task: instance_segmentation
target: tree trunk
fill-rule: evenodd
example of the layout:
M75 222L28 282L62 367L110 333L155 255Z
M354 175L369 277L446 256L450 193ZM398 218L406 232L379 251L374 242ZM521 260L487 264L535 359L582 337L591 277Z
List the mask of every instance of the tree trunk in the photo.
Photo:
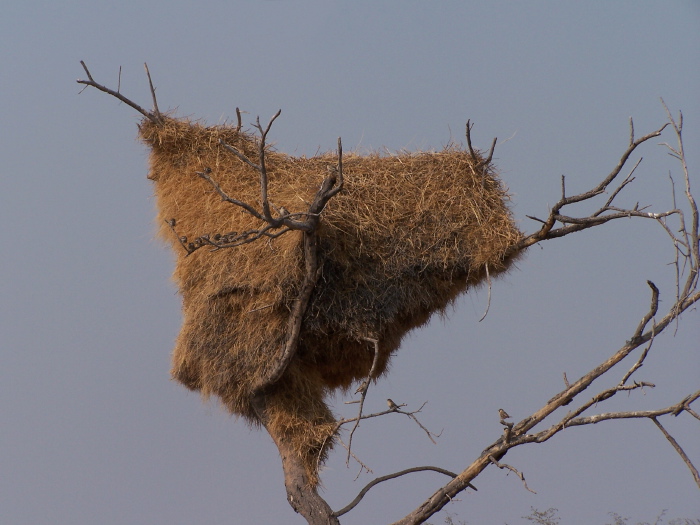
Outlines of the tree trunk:
M265 393L259 393L252 399L252 404L262 423L274 441L279 451L282 461L287 499L292 508L306 519L309 525L340 525L339 520L333 515L333 511L326 501L318 493L315 486L311 484L302 461L297 452L290 447L283 436L275 435L267 426L267 397Z

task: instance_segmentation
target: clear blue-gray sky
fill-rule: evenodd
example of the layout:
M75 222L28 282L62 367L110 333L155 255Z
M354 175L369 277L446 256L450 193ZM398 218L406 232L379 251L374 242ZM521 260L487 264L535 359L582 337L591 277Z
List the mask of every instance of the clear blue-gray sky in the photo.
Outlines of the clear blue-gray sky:
M154 212L144 147L136 139L137 113L94 89L78 95L82 58L99 81L115 86L122 65L121 92L144 105L150 104L142 63L148 61L162 107L215 124L233 116L239 105L247 122L283 111L270 136L280 151L300 155L333 148L339 135L347 148L429 149L462 140L466 119L473 121L475 142L485 148L498 136L497 163L512 193L514 214L526 232L538 226L524 216L543 215L559 195L562 173L571 192L590 188L613 168L628 141L628 118L633 115L638 135L659 127L666 118L658 97L685 114L687 156L697 189L700 185L700 4L696 2L481 2L89 1L30 1L5 4L0 22L0 159L0 237L2 244L0 295L0 523L14 525L304 523L286 503L279 458L270 438L227 415L215 402L206 403L169 379L169 353L180 325L179 298L169 280L173 258L154 237ZM426 400L422 422L443 434L435 446L410 422L399 417L364 423L355 437L355 451L375 472L353 481L358 466L347 469L339 451L324 470L324 494L335 509L344 505L373 477L425 463L460 471L501 433L496 411L501 406L517 419L531 413L561 388L563 371L571 380L605 359L628 338L649 304L648 278L662 289L662 309L673 295L672 253L661 229L651 222L630 220L533 248L515 271L494 284L490 314L479 324L487 300L484 289L462 297L447 319L438 319L406 340L388 376L369 392L368 409L381 410L388 396L415 409ZM533 495L512 475L490 468L477 480L478 492L466 492L446 509L456 520L484 524L519 523L531 508L558 507L563 523L605 524L611 511L649 522L664 508L670 517L700 518L700 496L688 470L651 422L634 420L570 429L546 444L512 451L506 461L524 472ZM699 313L689 312L673 335L661 336L638 377L658 386L598 409L664 408L700 386ZM387 523L405 515L446 480L432 474L419 474L377 487L342 523ZM655 142L642 151L645 158L623 203L651 204L657 210L672 208L668 170L679 179L681 171ZM665 421L689 454L700 464L699 424L684 417ZM631 363L602 386L617 381ZM337 413L347 412L338 398Z

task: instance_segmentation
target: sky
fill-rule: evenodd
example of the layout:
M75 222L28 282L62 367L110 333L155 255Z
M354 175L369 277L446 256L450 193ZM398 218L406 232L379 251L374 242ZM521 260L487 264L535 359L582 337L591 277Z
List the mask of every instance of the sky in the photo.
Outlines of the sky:
M161 108L216 125L244 110L244 123L282 111L269 136L279 151L300 156L333 149L339 135L346 149L428 150L463 140L465 121L471 118L475 146L485 148L498 136L495 161L512 197L513 214L524 232L538 228L526 215L544 216L559 196L561 174L570 192L591 189L613 168L627 144L631 116L638 136L660 127L666 119L659 97L675 112L684 111L687 158L696 189L700 170L700 2L231 1L27 1L5 5L0 23L0 159L0 237L3 241L0 288L0 523L12 525L303 523L286 502L279 456L269 437L227 414L215 401L205 402L169 378L170 353L181 322L179 297L170 279L174 258L155 237L154 208L145 147L136 140L138 113L95 89L79 93L83 59L97 80L115 87L121 66L121 92L146 107L151 103L142 63L148 62ZM346 468L342 449L334 454L323 472L323 494L334 509L344 506L374 477L421 464L461 471L501 434L496 410L503 406L517 421L532 413L563 387L563 371L571 381L607 358L628 339L649 305L648 278L660 286L662 309L673 301L672 250L661 229L651 221L627 220L531 248L515 270L494 283L488 316L480 323L488 298L484 288L462 296L448 315L409 335L393 362L390 374L369 390L367 408L383 410L387 396L414 409L426 402L420 421L441 436L436 446L410 421L399 416L363 423L354 438L354 451L374 472L357 477L357 463ZM611 512L651 523L664 508L668 517L700 518L700 497L688 469L650 421L632 419L567 430L547 443L511 451L504 460L524 473L532 493L514 476L492 467L431 522L440 525L447 517L472 524L522 524L532 508L558 508L563 523L608 524ZM700 318L693 310L655 344L638 378L658 386L617 399L590 412L661 408L677 402L700 385ZM345 524L389 523L405 515L448 480L426 472L379 485L341 522ZM681 169L657 143L674 139L667 132L634 157L645 157L620 204L649 204L656 212L672 208L669 174L680 182ZM699 422L683 417L661 420L700 466ZM590 393L616 383L633 362L625 362ZM332 400L337 415L351 415L341 396Z

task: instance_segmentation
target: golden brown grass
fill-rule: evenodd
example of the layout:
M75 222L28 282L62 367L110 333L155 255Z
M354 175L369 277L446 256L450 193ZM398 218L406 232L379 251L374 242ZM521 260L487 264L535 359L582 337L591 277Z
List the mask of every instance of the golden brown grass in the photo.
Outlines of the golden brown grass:
M475 169L478 160L454 145L440 151L378 155L344 154L345 189L331 200L324 211L319 229L322 272L305 316L297 355L271 394L270 427L295 444L314 484L317 480L316 462L334 427L334 419L323 399L331 389L346 388L369 373L374 349L363 337L378 339L381 353L376 375L382 374L405 334L448 306L460 292L485 280L487 269L490 277L505 271L514 260L506 258L506 249L522 238L507 207L508 197L493 168ZM289 312L303 278L304 266L300 232L290 232L273 240L261 239L250 244L214 251L204 247L187 256L177 236L197 237L260 228L260 221L236 206L223 201L211 185L195 173L211 168L211 176L228 195L260 209L260 174L218 144L221 138L258 163L256 138L231 126L206 127L200 123L166 117L160 125L144 119L140 127L141 138L151 149L149 178L154 181L161 237L172 245L176 255L175 279L183 298L183 326L173 354L173 377L191 389L219 397L231 412L257 422L249 400L253 383L272 369L284 346ZM270 202L293 213L306 211L325 175L338 164L332 152L306 159L288 156L268 149L266 156ZM176 236L165 221L176 220Z

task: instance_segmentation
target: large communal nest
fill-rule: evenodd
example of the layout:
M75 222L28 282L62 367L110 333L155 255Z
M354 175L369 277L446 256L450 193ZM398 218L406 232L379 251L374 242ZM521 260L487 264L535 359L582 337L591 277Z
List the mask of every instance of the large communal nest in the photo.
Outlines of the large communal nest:
M375 350L365 338L378 339L379 357L374 376L384 373L403 336L448 306L463 291L507 270L513 259L507 250L521 239L508 208L508 196L491 165L477 154L450 145L441 151L343 156L344 189L325 206L318 229L320 273L303 320L297 353L270 394L268 431L288 441L304 461L312 483L317 482L316 469L336 425L324 399L331 389L346 388L369 374ZM231 412L258 421L251 403L251 387L274 367L284 347L289 316L304 276L303 232L295 231L226 249L203 248L191 251L193 238L221 239L262 225L241 207L222 200L221 192L257 208L261 201L259 173L220 144L224 141L257 163L259 139L233 126L207 126L191 121L164 117L157 122L145 118L140 127L141 138L151 149L149 178L154 181L161 237L172 244L176 257L175 280L182 295L184 322L173 353L172 376L188 388L219 397ZM335 152L308 158L291 157L266 148L270 203L291 213L306 211L325 176L339 164ZM222 191L197 174L206 171Z

